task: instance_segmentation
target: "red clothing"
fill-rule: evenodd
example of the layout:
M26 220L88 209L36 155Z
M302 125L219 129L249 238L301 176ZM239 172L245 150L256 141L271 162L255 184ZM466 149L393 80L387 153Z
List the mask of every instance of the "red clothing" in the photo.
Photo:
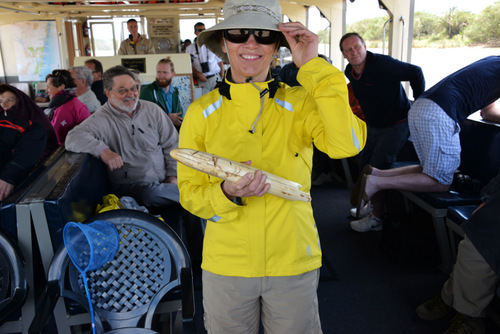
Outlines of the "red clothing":
M351 83L348 83L347 86L348 86L349 102L349 103L354 114L359 118L364 121L365 121L365 117L362 111L358 101L353 92L352 89Z
M80 123L91 115L87 108L79 99L75 97L70 100L54 110L54 115L51 123L56 133L57 138L60 145L64 143L67 133L74 127Z

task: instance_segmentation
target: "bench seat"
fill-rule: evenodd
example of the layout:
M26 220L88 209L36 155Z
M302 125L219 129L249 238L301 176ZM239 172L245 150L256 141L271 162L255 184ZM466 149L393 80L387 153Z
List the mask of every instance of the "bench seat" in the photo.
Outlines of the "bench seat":
M496 126L475 121L466 120L460 124L461 129L460 136L462 150L461 155L461 163L459 170L464 174L468 175L472 178L478 180L481 186L485 185L495 176L500 172L500 156L498 153L500 146L500 128ZM424 193L405 191L401 191L408 205L408 210L411 210L409 204L414 204L422 208L432 216L435 231L442 263L441 270L448 274L451 271L455 256L452 252L452 245L447 230L446 219L449 207L478 206L481 202L479 192L470 192L458 193L453 191Z
M457 251L459 241L464 238L464 232L461 227L462 224L467 221L474 211L477 209L478 205L467 205L463 206L452 206L448 208L447 213L446 221L446 225L448 229L448 233L450 242L451 252L453 263L456 261Z

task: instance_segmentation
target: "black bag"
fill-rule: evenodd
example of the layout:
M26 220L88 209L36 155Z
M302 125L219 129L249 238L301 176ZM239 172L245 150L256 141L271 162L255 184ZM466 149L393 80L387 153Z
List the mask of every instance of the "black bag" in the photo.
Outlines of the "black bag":
M468 175L464 174L460 172L455 172L453 180L450 190L456 192L460 194L469 193L479 193L481 186L481 182L477 179L472 178Z
M202 73L208 73L210 71L208 62L201 62L201 65Z

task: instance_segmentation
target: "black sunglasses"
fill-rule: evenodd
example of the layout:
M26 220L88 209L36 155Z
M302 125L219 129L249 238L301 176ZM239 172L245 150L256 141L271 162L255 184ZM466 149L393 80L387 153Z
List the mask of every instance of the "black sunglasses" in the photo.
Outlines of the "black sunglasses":
M224 38L230 42L239 44L247 42L251 34L253 35L257 43L262 44L268 45L276 43L279 37L279 32L277 31L266 30L256 29L231 29L229 30L224 30Z

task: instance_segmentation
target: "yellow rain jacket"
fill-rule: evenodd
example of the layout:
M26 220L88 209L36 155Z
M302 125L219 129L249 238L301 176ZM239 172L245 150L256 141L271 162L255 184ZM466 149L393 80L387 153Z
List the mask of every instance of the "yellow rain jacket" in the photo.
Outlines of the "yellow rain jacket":
M272 98L266 93L262 113L256 124L255 133L249 132L258 115L262 102L259 91L251 83L235 84L228 81L230 100L216 89L193 102L188 110L180 131L179 147L204 151L240 162L251 160L252 166L301 184L303 191L310 192L313 144L332 158L338 159L357 155L364 146L366 138L366 124L353 114L349 105L347 87L343 73L320 58L314 58L299 69L298 80L303 86L291 88L282 83ZM209 220L204 237L202 269L220 275L246 277L281 276L297 275L319 268L321 264L321 247L310 203L286 200L269 194L259 197L242 198L242 204L237 204L226 198L221 189L222 180L194 170L178 163L178 183L180 191L180 199L182 206L195 215ZM268 82L254 83L262 90L268 88Z

